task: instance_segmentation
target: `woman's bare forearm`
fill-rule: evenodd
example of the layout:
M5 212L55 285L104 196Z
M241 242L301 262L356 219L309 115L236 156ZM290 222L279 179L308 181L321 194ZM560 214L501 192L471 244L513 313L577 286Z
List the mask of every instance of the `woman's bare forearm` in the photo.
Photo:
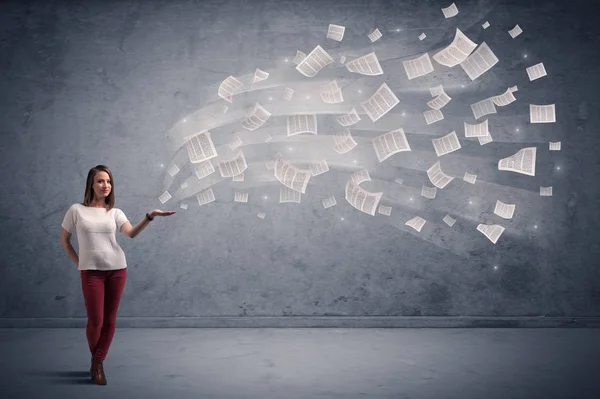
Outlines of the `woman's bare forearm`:
M62 245L70 259L78 266L79 260L78 254L76 252L74 248L70 242L63 242Z

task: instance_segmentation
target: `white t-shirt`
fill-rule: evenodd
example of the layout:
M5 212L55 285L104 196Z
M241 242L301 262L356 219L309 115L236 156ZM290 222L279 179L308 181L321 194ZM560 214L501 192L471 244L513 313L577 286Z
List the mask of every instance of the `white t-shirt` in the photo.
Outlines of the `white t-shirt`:
M78 270L119 270L127 267L125 254L117 242L115 233L128 219L120 209L114 208L109 211L104 208L89 207L78 203L72 205L67 212L61 226L70 233L76 232L79 249L79 261Z

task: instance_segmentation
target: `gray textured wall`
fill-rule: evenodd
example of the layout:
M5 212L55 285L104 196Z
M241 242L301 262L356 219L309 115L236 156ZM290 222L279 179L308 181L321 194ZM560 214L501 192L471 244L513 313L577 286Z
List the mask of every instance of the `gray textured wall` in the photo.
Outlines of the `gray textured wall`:
M135 225L150 209L177 210L176 216L156 220L133 241L118 233L128 261L129 275L119 316L354 315L543 315L600 316L598 212L598 37L592 1L457 1L459 16L445 20L440 9L451 1L140 1L72 1L2 2L0 9L0 102L2 187L1 218L0 317L85 317L79 274L59 243L63 216L71 204L82 201L87 170L97 164L107 164L113 171L117 204ZM408 81L401 62L429 51L430 55L449 44L456 26L477 43L486 42L501 60L493 69L472 83L460 67L447 68L434 63L435 73ZM216 175L201 181L194 176L182 137L209 128L222 161L234 155L226 144L239 134L249 166L244 183L235 183ZM336 130L335 113L346 112L370 96L384 80L402 101L390 114L373 124L366 117L350 130L360 145L343 157L330 150ZM300 167L327 156L331 171L312 178L300 204L278 204L280 184L265 170L264 161L279 152ZM372 78L351 73L337 62L310 79L299 74L290 62L298 49L307 53L319 44L336 57L343 54L350 59L375 51L386 74ZM494 142L484 146L464 138L463 121L474 123L469 104L503 91L518 84L517 101L488 117ZM441 159L443 169L457 178L431 201L418 195L436 158L430 139L456 130L464 148ZM367 168L373 180L360 185L370 191L383 191L382 205L393 206L392 214L372 216L357 211L344 200L344 185L351 172ZM219 114L218 84L230 74L247 79L257 67L271 73L270 79L235 97L227 114ZM403 126L412 149L378 163L369 139ZM536 177L497 171L497 161L527 146L538 147ZM427 109L428 88L441 83L453 100L443 109L445 120L427 127L421 113ZM320 134L285 137L286 113L318 112ZM274 114L265 127L250 133L241 128L239 120L257 100ZM334 78L343 86L345 103L329 107L318 98L318 87ZM557 124L529 124L529 104L557 104ZM495 246L475 230L478 223L499 223L507 228ZM492 213L496 199L518 204L514 218L507 222ZM543 61L549 76L530 83L524 68ZM342 43L324 38L329 22L347 26ZM217 202L200 207L194 195L211 186ZM420 234L403 224L417 214L428 221ZM239 188L249 191L249 204L233 203L233 192ZM280 99L285 87L295 88L297 98L286 104ZM525 32L514 40L506 32L518 22ZM325 210L320 201L333 194L338 206ZM461 180L465 171L479 175L475 186ZM539 186L554 186L553 197L540 197ZM448 212L458 220L451 229L440 220ZM377 27L384 35L373 44L366 36ZM174 197L163 206L156 198L167 189ZM561 140L562 152L548 152L548 142ZM173 179L165 172L174 163L182 170ZM492 26L484 31L480 25L487 19ZM422 43L416 38L422 31L428 35ZM276 139L264 144L267 133Z

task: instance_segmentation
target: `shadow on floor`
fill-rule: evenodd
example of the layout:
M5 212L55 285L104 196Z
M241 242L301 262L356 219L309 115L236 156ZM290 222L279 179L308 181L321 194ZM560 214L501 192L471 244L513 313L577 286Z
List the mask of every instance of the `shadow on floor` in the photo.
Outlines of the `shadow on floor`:
M31 371L25 374L35 377L40 377L45 379L45 382L56 385L82 385L93 384L93 381L91 380L89 371L60 370L54 370L50 371Z

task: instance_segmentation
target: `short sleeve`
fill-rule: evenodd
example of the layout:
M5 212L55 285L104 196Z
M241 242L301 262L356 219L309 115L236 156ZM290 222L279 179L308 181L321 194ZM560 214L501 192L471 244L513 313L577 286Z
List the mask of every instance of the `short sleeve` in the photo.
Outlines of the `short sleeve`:
M62 223L62 227L70 233L72 234L75 230L76 226L76 220L75 207L73 204L68 210L66 213Z
M122 225L126 222L129 221L124 213L124 212L119 209L116 209L115 212L115 222L116 220L118 230L120 230Z

